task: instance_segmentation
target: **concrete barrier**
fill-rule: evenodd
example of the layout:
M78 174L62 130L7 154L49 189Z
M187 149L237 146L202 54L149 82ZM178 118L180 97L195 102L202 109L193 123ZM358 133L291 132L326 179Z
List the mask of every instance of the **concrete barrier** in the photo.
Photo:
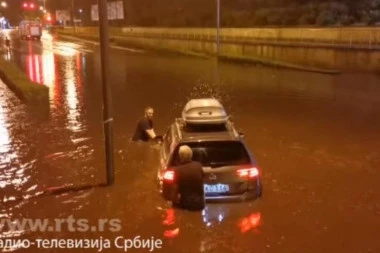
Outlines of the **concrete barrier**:
M220 56L227 58L246 59L251 58L252 62L260 58L260 63L268 63L273 62L278 66L284 65L293 66L299 65L299 69L303 68L316 69L331 71L340 70L376 72L380 70L380 28L374 27L347 27L343 28L222 28L220 35L221 49ZM109 32L110 36L125 45L152 48L199 54L216 55L216 28L154 28L132 27L112 27ZM64 34L74 34L94 37L98 36L98 27L68 27L54 30Z
M221 41L247 43L253 41L290 42L296 43L299 42L309 42L323 44L324 46L328 45L337 46L335 45L355 46L359 45L371 49L380 45L380 27L342 27L338 28L221 28L220 33ZM126 36L149 37L168 38L175 39L216 40L216 28L155 28L133 27L111 27L109 32L111 36ZM98 34L98 27L67 27L63 28L53 28L53 30L64 32L75 32L89 34ZM313 45L308 43L309 47Z
M49 105L49 90L46 86L30 81L23 71L16 66L13 62L7 61L0 59L0 78L16 95L20 99L28 104Z

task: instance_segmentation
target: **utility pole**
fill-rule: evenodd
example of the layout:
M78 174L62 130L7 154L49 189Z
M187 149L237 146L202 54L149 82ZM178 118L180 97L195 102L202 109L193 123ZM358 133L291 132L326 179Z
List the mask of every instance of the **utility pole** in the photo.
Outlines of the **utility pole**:
M217 21L216 19L217 25L217 34L216 38L217 48L217 57L219 57L220 51L220 0L216 0L217 2Z
M103 118L105 141L106 162L107 178L107 185L112 185L114 182L114 168L113 145L113 120L111 110L111 94L108 83L109 73L109 46L108 23L108 19L107 0L98 0L99 12L99 32L100 38L101 60L102 91L103 99Z
M74 0L71 0L71 9L70 14L73 27L74 25L74 31L75 29L75 25L74 18L75 20L74 7Z

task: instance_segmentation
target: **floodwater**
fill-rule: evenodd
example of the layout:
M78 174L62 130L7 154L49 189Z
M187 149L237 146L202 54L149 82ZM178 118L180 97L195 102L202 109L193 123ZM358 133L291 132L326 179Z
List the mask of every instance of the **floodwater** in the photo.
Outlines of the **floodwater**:
M154 250L161 252L240 252L297 253L342 252L349 253L380 252L379 230L380 224L380 76L349 73L333 76L248 65L238 65L176 55L162 55L149 52L117 48L110 48L110 85L113 100L115 177L114 185L56 195L36 196L48 188L66 185L94 185L105 182L106 175L102 118L102 105L99 49L97 45L78 41L63 41L46 34L41 41L20 41L14 33L12 39L12 52L3 56L17 63L33 81L50 88L50 108L27 107L0 81L0 185L1 191L0 216L1 220L32 219L43 218L53 222L57 219L85 219L93 225L100 219L115 219L120 226L112 227L109 222L102 228L72 230L66 225L46 232L20 228L11 230L5 226L0 226L0 239L27 239L31 242L40 239L87 239L110 240L111 246L103 252L122 252L114 238L134 239L137 235L144 240L162 240L162 247ZM262 172L264 192L262 199L248 202L209 204L203 212L196 213L172 209L159 195L155 179L158 145L139 145L129 142L137 122L147 104L155 107L155 130L162 135L190 98L216 96L233 116L237 128L245 133L246 142L258 161ZM36 243L21 252L55 252L73 250L61 245L63 249L42 247ZM96 252L97 248L88 249L78 243L76 252ZM149 252L148 248L130 248L127 252Z

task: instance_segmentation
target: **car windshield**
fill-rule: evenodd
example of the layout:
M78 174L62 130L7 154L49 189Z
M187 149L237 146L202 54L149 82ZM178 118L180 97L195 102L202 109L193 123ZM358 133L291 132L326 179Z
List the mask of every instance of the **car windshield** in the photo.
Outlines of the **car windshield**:
M216 141L212 142L204 142L188 143L179 145L176 149L171 162L171 166L178 166L180 163L178 152L180 145L187 145L192 148L193 152L193 160L200 162L203 166L208 167L215 167L236 165L249 164L250 162L250 158L243 144L237 141Z

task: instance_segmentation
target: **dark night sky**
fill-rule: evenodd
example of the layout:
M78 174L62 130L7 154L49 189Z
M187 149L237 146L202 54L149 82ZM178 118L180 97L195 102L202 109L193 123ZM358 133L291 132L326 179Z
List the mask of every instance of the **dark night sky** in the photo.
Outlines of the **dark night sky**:
M244 27L270 25L282 25L286 26L299 25L331 25L370 24L380 23L380 0L221 0L222 25L232 27ZM186 26L203 27L215 25L215 6L216 0L124 0L125 19L121 22L113 23L117 25L154 26ZM73 1L75 8L75 18L83 20L83 24L94 24L91 20L91 5L96 4L99 0L45 0L47 9L54 19L56 10L69 10ZM17 24L23 16L22 2L27 1L43 4L43 0L0 0L8 2L8 8L0 10L13 24ZM79 9L84 10L79 15Z
M5 17L10 19L12 23L17 23L21 20L23 11L22 4L25 2L33 2L38 5L43 5L43 0L0 0L7 2L8 6L6 9L0 11ZM71 0L45 0L47 10L52 12L53 15L56 9L66 9L70 8ZM73 0L76 9L83 8L97 2L96 0Z

